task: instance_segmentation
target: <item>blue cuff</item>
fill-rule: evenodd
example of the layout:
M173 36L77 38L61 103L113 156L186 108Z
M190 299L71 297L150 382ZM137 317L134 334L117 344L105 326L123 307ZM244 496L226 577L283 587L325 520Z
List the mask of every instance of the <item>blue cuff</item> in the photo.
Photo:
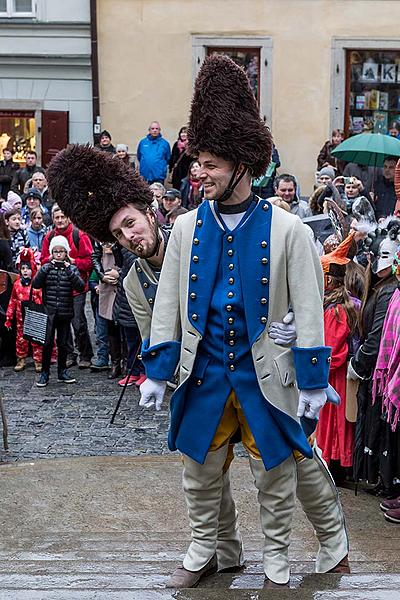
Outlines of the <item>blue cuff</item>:
M321 346L317 347L307 348L292 347L298 388L305 390L323 389L328 387L328 381L331 358L331 347Z
M170 380L174 374L180 358L180 353L181 343L176 341L171 341L162 343L149 347L150 339L143 340L141 352L142 360L145 367L146 375L149 378L164 381Z

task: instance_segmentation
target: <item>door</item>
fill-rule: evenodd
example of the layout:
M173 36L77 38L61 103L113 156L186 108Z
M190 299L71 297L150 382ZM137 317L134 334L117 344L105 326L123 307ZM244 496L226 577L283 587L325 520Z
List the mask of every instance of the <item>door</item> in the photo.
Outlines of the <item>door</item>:
M69 125L68 121L69 115L68 111L50 111L42 110L42 166L47 167L54 156L67 145L69 140L68 135Z

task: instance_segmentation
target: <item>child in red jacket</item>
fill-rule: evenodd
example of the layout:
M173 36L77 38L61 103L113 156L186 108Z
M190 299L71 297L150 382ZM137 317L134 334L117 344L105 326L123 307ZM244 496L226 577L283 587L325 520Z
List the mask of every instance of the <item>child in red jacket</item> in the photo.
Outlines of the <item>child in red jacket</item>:
M6 319L5 326L10 329L12 326L12 321L16 316L16 349L17 363L14 369L17 373L25 368L25 361L29 352L29 342L23 338L23 321L22 302L29 300L31 289L32 279L35 274L37 269L33 252L30 248L25 248L21 252L18 258L20 276L15 281L6 314ZM35 366L35 371L40 373L42 360L42 346L32 342L32 350ZM35 303L40 304L42 301L41 290L33 290L32 298Z

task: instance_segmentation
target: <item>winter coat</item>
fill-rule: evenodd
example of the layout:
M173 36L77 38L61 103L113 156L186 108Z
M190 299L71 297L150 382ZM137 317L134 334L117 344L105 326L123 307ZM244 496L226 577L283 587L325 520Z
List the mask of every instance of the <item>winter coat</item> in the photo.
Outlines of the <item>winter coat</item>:
M14 175L19 169L19 164L11 160L7 161L3 160L0 163L0 196L6 200L9 189L10 190L12 182Z
M180 152L177 140L173 146L170 160L169 161L169 170L172 174L172 187L179 190L183 179L187 176L190 164L194 158L190 156L184 151Z
M136 321L126 296L125 290L123 284L124 280L131 268L137 257L135 254L129 251L118 244L116 244L113 249L116 264L120 269L120 275L117 288L117 294L114 305L113 315L113 319L123 327L137 327Z
M43 265L50 260L49 247L52 237L59 235L63 236L68 240L71 250L69 254L75 261L74 265L78 268L80 274L86 285L84 292L88 289L87 283L92 269L92 243L88 235L80 230L75 230L78 232L78 236L74 235L74 226L70 223L66 229L61 231L56 228L53 229L46 234L43 243L41 253L41 264ZM74 238L78 237L78 248L75 246ZM74 291L74 295L77 295L77 291Z
M20 251L22 247L30 247L29 239L26 230L21 228L11 234L11 249L14 265Z
M166 177L168 164L171 156L170 144L160 134L155 138L149 134L140 141L137 150L137 157L140 163L140 175L142 175L146 181L156 181L154 180L164 181Z
M72 318L73 314L73 292L83 293L85 287L85 283L80 275L79 271L75 265L66 265L62 262L57 263L49 262L42 266L34 278L32 285L34 289L43 289L43 303L50 314L54 314L62 318Z
M30 226L26 231L29 239L30 247L36 249L40 251L42 248L43 241L45 236L49 229L44 224L41 229L35 230Z
M374 203L376 218L379 219L382 217L386 217L394 213L396 202L396 195L394 185L394 181L390 181L382 176L378 176L374 186L375 200L375 205Z
M31 167L26 167L18 169L14 174L13 179L11 185L11 189L17 193L21 196L24 192L24 187L27 181L32 178L33 174L37 172L41 172L41 173L45 174L45 170L41 167L37 165L33 166L35 167L29 168Z
M331 155L331 153L335 148L331 141L328 140L321 149L319 154L317 158L317 167L319 171L322 168L327 164L333 166L336 170L336 176L341 175L346 165L344 161L338 159Z
M95 147L96 149L113 154L117 153L116 152L116 150L113 144L110 143L108 146L101 146L100 144L96 144Z
M29 301L31 288L31 285L23 285L19 277L14 283L11 296L6 314L6 326L11 326L13 320L15 315L18 328L22 328L23 321L22 302ZM42 304L42 294L40 290L34 288L32 295L32 301L37 304Z
M11 244L9 240L5 239L0 239L0 269L5 271L14 272L14 267L11 249Z

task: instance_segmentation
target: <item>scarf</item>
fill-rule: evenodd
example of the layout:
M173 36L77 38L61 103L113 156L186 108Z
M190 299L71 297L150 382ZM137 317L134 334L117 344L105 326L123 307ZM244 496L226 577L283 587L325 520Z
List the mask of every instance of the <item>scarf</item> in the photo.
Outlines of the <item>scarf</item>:
M178 148L180 155L186 148L187 142L183 141L179 139L178 138L177 143Z
M188 203L189 207L197 208L196 207L201 203L199 202L200 196L200 189L202 185L202 181L198 180L189 179L190 188L189 191Z
M394 293L390 302L384 323L378 357L375 370L373 377L373 385L372 394L374 403L378 395L382 396L382 410L386 413L387 421L391 426L393 433L396 429L400 418L400 290L398 287Z

